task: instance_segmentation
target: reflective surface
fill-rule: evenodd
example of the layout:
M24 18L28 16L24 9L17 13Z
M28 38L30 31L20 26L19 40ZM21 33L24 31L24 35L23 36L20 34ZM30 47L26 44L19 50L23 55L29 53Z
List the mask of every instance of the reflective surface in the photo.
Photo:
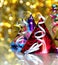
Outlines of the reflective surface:
M5 57L0 54L0 65L58 65L58 54L44 54L34 55L30 54L26 55L19 54L22 55L19 57L23 58L21 60L15 56L15 57L8 61L6 60L8 59L4 58ZM18 55L17 54L17 56L18 56Z

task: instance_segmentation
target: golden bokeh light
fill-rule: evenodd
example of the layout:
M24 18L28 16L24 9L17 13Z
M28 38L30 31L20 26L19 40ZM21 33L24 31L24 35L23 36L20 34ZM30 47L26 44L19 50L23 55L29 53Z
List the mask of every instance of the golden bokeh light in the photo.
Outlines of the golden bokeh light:
M7 22L5 22L4 21L3 26L10 28L11 26L11 24Z
M23 4L23 0L18 1L21 3L19 4Z
M4 6L2 5L4 4L0 3L0 7Z
M10 21L14 19L13 18L12 16L9 16L9 19Z
M9 3L6 1L4 1L4 5L7 5Z
M49 7L53 6L52 5L52 1L51 0L47 0L46 2L46 6Z
M26 2L26 5L29 6L30 6L30 2Z
M6 10L8 12L10 12L10 7L7 7Z
M18 0L11 0L14 5L17 1Z

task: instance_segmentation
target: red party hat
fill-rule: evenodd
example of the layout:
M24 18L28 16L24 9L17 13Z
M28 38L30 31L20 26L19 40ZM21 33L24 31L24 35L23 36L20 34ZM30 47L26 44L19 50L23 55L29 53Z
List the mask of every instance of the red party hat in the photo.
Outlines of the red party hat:
M55 45L48 30L45 25L45 18L41 15L40 14L40 19L37 25L32 33L30 37L27 41L24 47L23 47L21 52L29 54L27 53L36 53L34 54L43 53L47 53L51 52L51 53L55 52Z

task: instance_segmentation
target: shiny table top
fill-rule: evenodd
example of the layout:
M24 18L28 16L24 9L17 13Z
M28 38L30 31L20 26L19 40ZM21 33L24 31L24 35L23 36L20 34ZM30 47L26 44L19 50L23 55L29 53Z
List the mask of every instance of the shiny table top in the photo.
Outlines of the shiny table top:
M33 55L34 54L22 55L22 54L15 56L14 58L11 59L11 61L8 62L7 59L0 55L0 65L58 65L58 54L55 54L55 53L50 53L50 54L39 54L39 55ZM19 58L22 58L21 60ZM19 57L20 56L20 57ZM18 58L17 57L18 57Z

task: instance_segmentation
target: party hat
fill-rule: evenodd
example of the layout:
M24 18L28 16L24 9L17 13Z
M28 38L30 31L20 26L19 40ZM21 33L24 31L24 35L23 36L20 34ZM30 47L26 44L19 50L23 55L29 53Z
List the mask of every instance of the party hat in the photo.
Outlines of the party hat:
M32 33L30 37L27 41L24 47L23 47L21 52L25 53L26 54L33 53L37 54L42 53L48 53L53 52L51 53L55 52L55 46L50 34L48 30L45 25L45 19L42 15L38 16L40 17L40 19L37 25Z
M23 29L20 30L15 38L11 44L11 47L12 51L16 53L17 52L21 52L21 51L25 44L28 39L35 28L36 25L32 15L30 15L30 18L29 16L28 21L25 21L23 18L22 22L24 23L21 23L21 28ZM33 24L30 24L31 23Z

